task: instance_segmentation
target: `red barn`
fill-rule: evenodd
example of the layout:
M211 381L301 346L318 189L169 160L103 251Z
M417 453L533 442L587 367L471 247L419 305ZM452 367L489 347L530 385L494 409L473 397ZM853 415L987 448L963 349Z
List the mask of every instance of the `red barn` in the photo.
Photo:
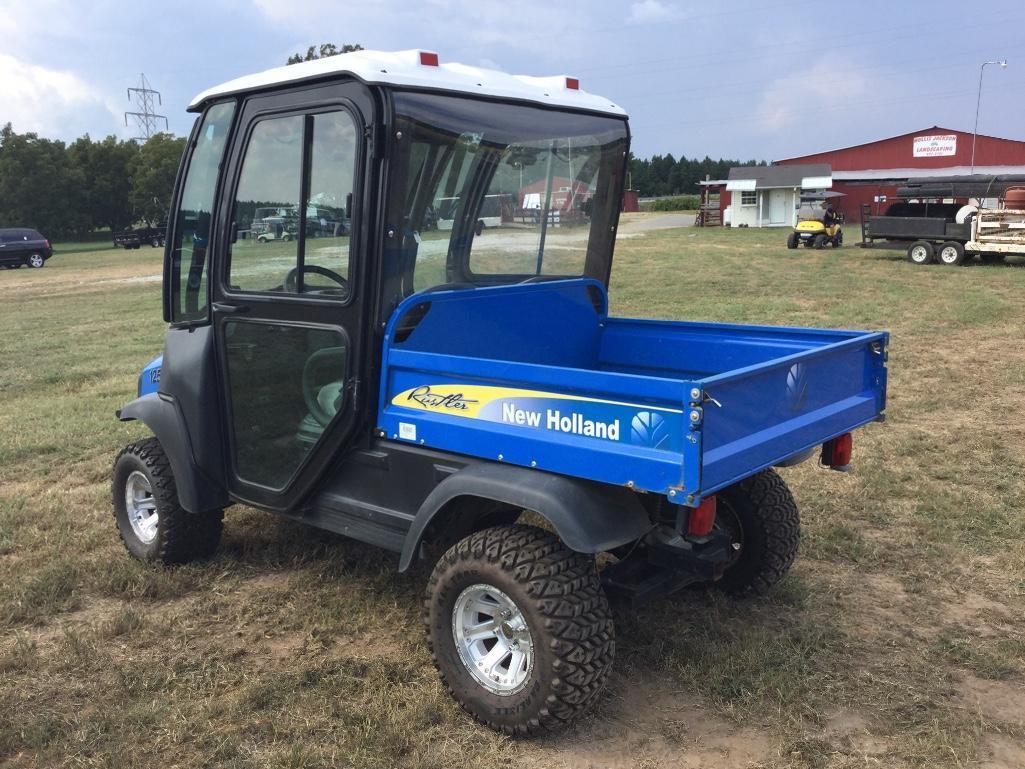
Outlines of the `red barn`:
M965 176L973 173L973 133L933 126L922 130L854 146L773 161L775 165L826 163L832 168L832 191L845 194L834 201L837 208L844 213L848 221L858 221L862 202L871 204L873 212L884 212L887 200L895 195L897 187L909 182L931 177ZM974 160L974 174L984 176L1025 174L1025 141L980 135L975 139Z

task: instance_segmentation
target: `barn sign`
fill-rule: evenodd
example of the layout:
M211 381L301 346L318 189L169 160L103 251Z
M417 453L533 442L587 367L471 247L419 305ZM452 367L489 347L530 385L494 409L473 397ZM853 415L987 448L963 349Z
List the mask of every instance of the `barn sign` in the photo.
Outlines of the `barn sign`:
M913 138L913 157L940 157L956 155L956 149L957 137L955 133L947 135L938 135L918 136Z

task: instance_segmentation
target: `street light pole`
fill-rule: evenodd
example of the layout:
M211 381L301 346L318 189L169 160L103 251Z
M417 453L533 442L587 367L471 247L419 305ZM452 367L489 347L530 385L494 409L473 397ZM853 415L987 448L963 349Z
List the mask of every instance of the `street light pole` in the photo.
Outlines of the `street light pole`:
M998 65L1002 68L1006 68L1007 64L1006 58L1003 60L996 60L983 62L980 68L980 72L975 120L973 135L973 139L971 161L971 174L974 175L975 163L975 155L979 115L981 100L981 93L984 70L985 66L989 64Z

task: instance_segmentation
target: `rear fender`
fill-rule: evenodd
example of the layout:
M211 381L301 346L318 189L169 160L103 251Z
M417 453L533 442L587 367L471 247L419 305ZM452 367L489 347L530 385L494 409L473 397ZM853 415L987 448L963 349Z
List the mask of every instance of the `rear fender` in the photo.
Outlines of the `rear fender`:
M142 421L159 441L169 461L175 481L180 503L185 510L194 513L223 508L229 504L227 492L222 486L209 478L201 471L195 460L187 427L177 402L173 397L164 393L149 393L130 402L116 413L121 421Z
M437 516L472 498L494 502L516 509L535 511L547 520L567 547L577 552L592 554L613 549L639 539L653 527L650 518L633 492L626 489L503 464L483 463L467 466L448 477L435 488L420 507L407 534L398 570L407 571L419 553L427 528Z

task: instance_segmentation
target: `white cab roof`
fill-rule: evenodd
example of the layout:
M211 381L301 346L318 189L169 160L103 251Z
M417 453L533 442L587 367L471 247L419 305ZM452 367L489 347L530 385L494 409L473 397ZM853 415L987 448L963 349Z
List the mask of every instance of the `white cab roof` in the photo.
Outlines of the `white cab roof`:
M565 76L539 77L507 74L496 70L478 68L441 60L438 66L421 64L422 52L430 59L433 53L414 50L387 52L363 50L276 68L238 78L206 90L195 97L188 107L192 111L211 98L337 75L351 75L367 83L458 92L506 99L523 100L547 105L580 109L622 116L626 114L622 108L602 97L569 87L567 82L576 80Z

